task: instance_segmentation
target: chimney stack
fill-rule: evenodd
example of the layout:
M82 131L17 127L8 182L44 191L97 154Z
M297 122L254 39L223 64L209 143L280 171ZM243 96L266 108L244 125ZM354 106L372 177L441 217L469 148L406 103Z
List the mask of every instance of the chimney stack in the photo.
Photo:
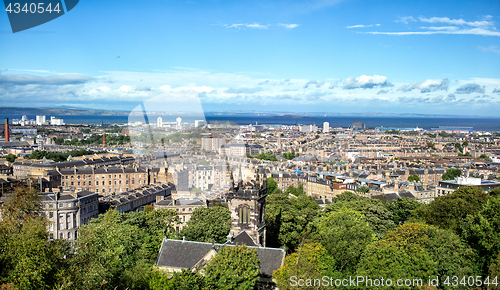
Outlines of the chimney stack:
M5 128L4 132L5 136L5 142L10 142L10 138L9 125L9 118L5 118L4 124Z

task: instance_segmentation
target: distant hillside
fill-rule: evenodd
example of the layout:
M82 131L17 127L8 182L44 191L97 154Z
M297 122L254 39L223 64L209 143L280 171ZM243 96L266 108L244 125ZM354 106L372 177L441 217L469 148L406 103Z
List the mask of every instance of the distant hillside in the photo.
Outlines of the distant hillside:
M9 115L7 114L14 115L56 115L60 116L69 115L90 115L113 116L125 116L131 113L130 112L124 111L112 111L102 110L84 109L62 108L56 108L52 109L46 108L33 108L11 107L0 107L0 114Z

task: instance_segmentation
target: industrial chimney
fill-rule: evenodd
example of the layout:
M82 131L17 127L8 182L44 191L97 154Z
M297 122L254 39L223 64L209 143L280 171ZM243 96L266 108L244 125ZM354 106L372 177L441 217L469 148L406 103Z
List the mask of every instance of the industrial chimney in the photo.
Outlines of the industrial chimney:
M4 132L5 136L5 142L10 142L10 138L9 134L10 136L9 127L9 118L5 118L4 125L5 123L5 128Z

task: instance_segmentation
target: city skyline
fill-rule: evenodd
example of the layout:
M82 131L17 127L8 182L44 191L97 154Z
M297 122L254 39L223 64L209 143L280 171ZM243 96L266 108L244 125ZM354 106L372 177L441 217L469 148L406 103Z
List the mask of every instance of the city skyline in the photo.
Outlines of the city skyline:
M426 1L405 3L358 1L263 2L235 3L226 1L196 2L167 1L142 3L140 7L133 1L107 2L85 1L63 17L26 31L12 34L6 14L0 17L0 47L4 56L0 62L0 84L1 106L40 107L74 106L94 109L129 110L154 97L179 98L196 95L205 111L260 111L361 113L365 112L497 116L500 108L500 34L498 30L500 3L493 1L448 1L437 3Z

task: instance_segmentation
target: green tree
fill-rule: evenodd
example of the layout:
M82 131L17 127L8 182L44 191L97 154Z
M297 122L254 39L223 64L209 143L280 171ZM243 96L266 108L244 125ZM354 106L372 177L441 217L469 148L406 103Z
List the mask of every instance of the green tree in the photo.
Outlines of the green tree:
M326 213L320 220L318 227L318 231L321 243L328 251L335 261L335 270L346 273L355 273L356 267L365 248L376 239L366 219L360 212L348 208L344 208L338 211Z
M410 175L409 174L408 181L411 182L421 182L421 181L418 175L414 174Z
M246 247L246 245L240 246L230 246L222 247L217 254L210 261L205 268L205 272L207 283L208 284L216 289L225 289L229 290L235 289L242 290L253 289L258 277L260 266L260 261L257 256L257 250Z
M415 200L405 197L399 197L393 201L385 204L388 210L392 212L393 216L393 220L396 225L402 224L408 221L412 215L414 211L422 205L421 203Z
M445 174L442 175L442 180L452 180L456 177L462 176L462 171L458 169L452 168L451 168L447 170Z
M137 227L131 224L124 224L122 214L115 210L110 210L103 215L80 228L74 257L71 260L71 265L68 275L72 281L72 288L77 289L113 289L118 286L127 284L128 281L124 281L124 273L135 266L140 257L137 250L141 248L141 232Z
M16 155L12 154L8 154L6 157L6 159L7 161L12 163L15 162L15 161L17 157Z
M435 144L432 142L427 142L426 146L431 149L436 150Z
M181 231L180 235L191 241L224 243L227 239L231 226L231 213L226 207L220 206L216 206L212 207L200 207L194 210L192 215L186 226Z
M279 247L286 245L289 252L293 251L299 246L301 239L311 232L311 225L318 213L319 207L315 201L308 196L304 194L292 198L286 193L282 193L278 190L274 193L266 198L266 242L269 247Z
M286 257L283 266L281 267L273 273L273 278L277 280L277 285L279 289L295 289L291 285L291 277L295 277L298 279L322 279L323 276L327 276L331 277L336 275L332 271L335 264L333 259L325 248L320 243L315 242L311 243L306 243L291 254Z
M500 253L496 258L494 262L490 265L489 270L489 276L491 277L500 277ZM500 290L500 284L496 285L492 285L488 286L487 290ZM498 278L497 279L498 282Z
M396 226L393 220L393 214L385 207L381 201L369 199L368 198L356 195L350 192L345 192L335 198L333 203L326 207L325 212L333 212L342 210L344 208L348 208L362 213L376 236L381 239L386 232L395 228Z
M191 271L183 268L181 272L174 272L171 274L162 272L161 270L156 270L152 272L151 277L149 281L149 288L152 290L198 290L207 289L205 277L196 272Z
M274 193L274 192L278 187L278 185L276 181L271 177L267 178L267 193L270 194Z
M415 214L428 224L434 225L446 229L451 229L458 234L461 235L462 227L468 214L473 216L481 210L484 202L490 197L478 187L462 187L451 194L435 198L429 205L419 207Z
M261 153L256 155L251 158L254 158L263 160L276 161L277 161L277 159L275 155L271 153L267 153L263 152Z
M48 220L43 217L40 213L40 205L37 192L32 188L19 187L15 189L14 193L5 199L2 209L2 221L0 224L0 284L4 284L10 283L15 287L19 289L51 289L56 286L59 269L64 265L63 256L64 242L58 241L49 241L47 232Z
M286 152L282 154L282 157L286 159L291 160L297 157L298 157L298 153L297 156L294 151L290 152Z
M477 158L483 160L490 162L492 162L491 158L485 154L482 154Z
M492 262L494 262L494 258L500 254L500 198L496 197L488 199L477 213L471 213L466 216L464 223L462 237L479 253L479 264L483 275L487 275L487 269Z
M365 194L369 193L370 189L368 186L361 186L357 188L356 191L357 192Z

